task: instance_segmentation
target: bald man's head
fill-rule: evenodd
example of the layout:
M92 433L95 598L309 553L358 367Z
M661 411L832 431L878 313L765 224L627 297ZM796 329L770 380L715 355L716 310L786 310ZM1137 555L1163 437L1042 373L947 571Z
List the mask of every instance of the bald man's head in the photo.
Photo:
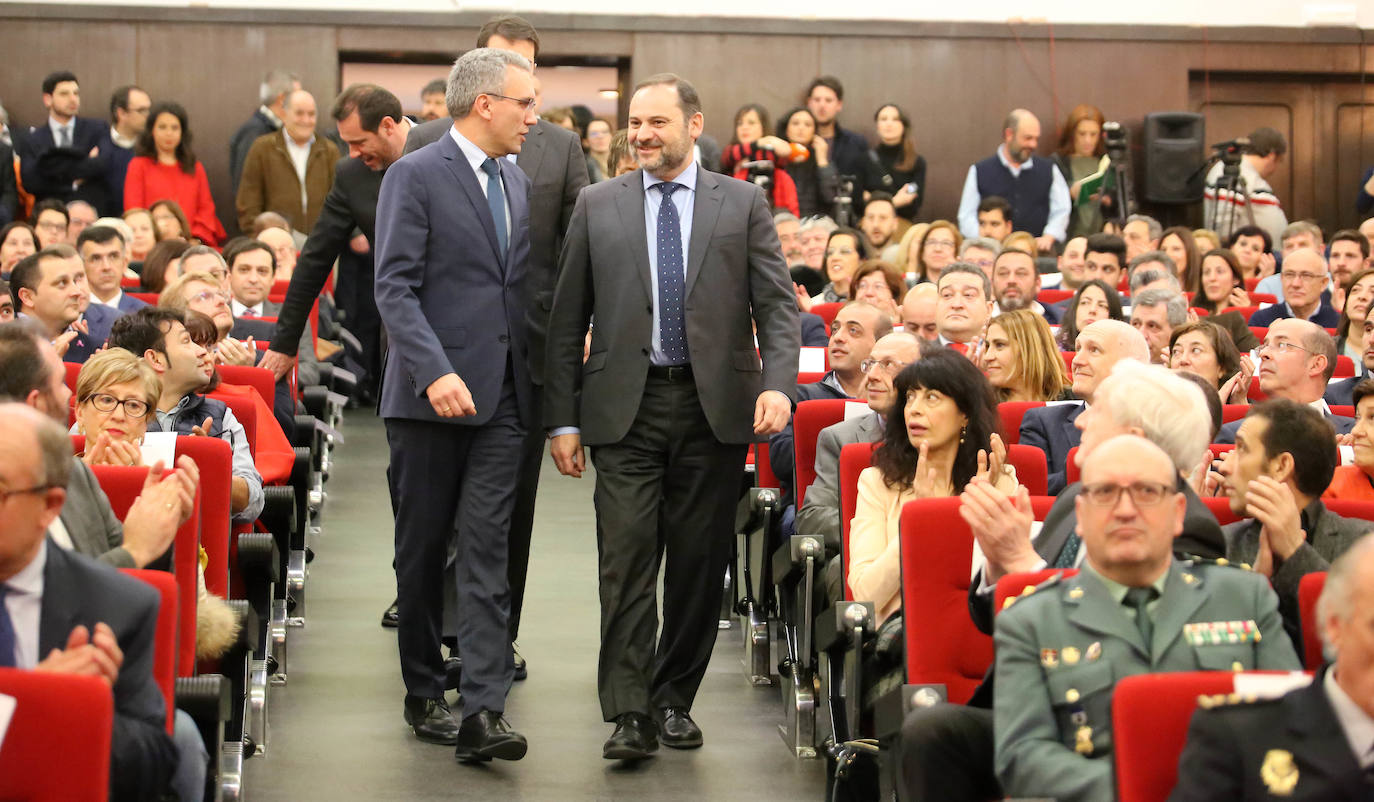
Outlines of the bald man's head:
M1182 530L1186 499L1177 489L1177 474L1172 460L1159 446L1136 434L1123 434L1109 439L1094 449L1083 461L1082 490L1075 500L1078 533L1082 539L1089 565L1107 578L1130 587L1144 587L1151 584L1167 571L1172 560L1173 540Z

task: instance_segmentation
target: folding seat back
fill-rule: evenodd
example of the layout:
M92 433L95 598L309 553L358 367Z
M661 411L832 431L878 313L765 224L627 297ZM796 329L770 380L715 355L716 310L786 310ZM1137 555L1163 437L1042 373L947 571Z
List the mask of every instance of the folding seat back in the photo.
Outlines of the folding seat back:
M839 399L819 399L799 402L793 417L794 443L794 467L796 507L800 509L803 503L806 490L816 479L815 464L818 437L822 429L844 421L848 404L862 404L862 402Z
M841 452L839 474L841 497L842 563L845 579L844 586L845 600L853 600L853 595L847 580L847 570L849 563L849 533L857 504L858 482L859 476L864 469L870 466L872 455L878 444L857 443L844 446Z
M1046 406L1044 402L1003 402L998 404L998 409L1002 427L1002 437L1007 446L1019 444L1019 431L1022 419L1029 409Z
M1201 497L1203 502L1222 526L1241 520L1244 516L1233 513L1230 508L1229 503L1229 499L1225 497Z
M814 314L822 318L827 332L829 332L834 319L837 315L839 310L844 304L843 302L835 302L831 303L823 303L813 304L810 309L810 313Z
M164 696L167 711L166 724L169 735L172 730L175 710L175 686L179 614L177 581L172 575L164 571L131 569L120 569L123 573L151 585L159 592L160 604L154 642L153 675Z
M1135 675L1118 679L1112 694L1112 737L1118 802L1165 802L1176 784L1178 764L1186 739L1188 728L1200 696L1232 693L1235 674L1229 672L1177 672Z
M1018 482L1025 487L1031 496L1044 496L1047 492L1048 473L1045 453L1040 449L1033 446L1016 444L1007 446L1007 463L1015 468Z
M1302 577L1299 587L1299 605L1303 646L1303 657L1304 667L1310 671L1318 671L1324 662L1321 635L1322 622L1318 619L1317 603L1324 588L1327 571L1310 573Z
M1072 568L1067 569L1045 568L1034 571L1006 574L998 582L994 592L994 615L1009 607L1018 598L1031 592L1039 585L1058 574L1062 574L1065 578L1075 576L1078 571Z
M1246 416L1250 407L1246 404L1224 404L1222 408L1222 416L1223 424L1241 420Z
M101 677L61 674L0 667L0 693L15 698L15 708L0 751L0 783L4 798L34 802L63 802L67 800L107 800L108 794L113 713L113 699L109 686Z

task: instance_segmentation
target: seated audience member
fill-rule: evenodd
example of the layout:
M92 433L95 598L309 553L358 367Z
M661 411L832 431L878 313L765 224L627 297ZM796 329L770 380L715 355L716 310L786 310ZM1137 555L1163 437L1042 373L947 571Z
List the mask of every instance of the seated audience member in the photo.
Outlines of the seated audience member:
M95 207L85 200L72 200L67 202L66 206L68 214L68 225L65 240L66 244L75 246L77 239L81 233L98 219L99 215Z
M1127 268L1128 292L1133 296L1145 289L1163 288L1182 294L1182 287L1177 275L1177 268L1172 259L1162 251L1154 250L1141 253L1131 260Z
M228 274L228 265L220 251L205 245L194 245L182 254L178 276L199 272L210 274L222 289L228 294L229 289ZM247 238L239 237L228 243L230 245Z
M887 415L882 443L873 454L873 465L860 473L856 511L851 527L846 578L856 600L873 602L879 625L901 609L900 517L903 506L914 499L955 496L977 476L1004 493L1015 494L1017 486L1014 470L1005 462L1006 450L998 433L999 421L993 389L969 361L947 350L934 350L900 372L893 383L893 403Z
M1348 276L1344 282L1338 285L1340 289L1338 293L1341 299L1341 314L1336 330L1336 344L1338 355L1348 356L1354 361L1357 373L1363 373L1362 363L1366 345L1364 324L1368 318L1369 309L1374 300L1374 269L1363 269Z
M268 246L274 256L275 268L272 281L289 281L294 272L298 254L295 240L288 229L277 227L267 227L253 239Z
M799 311L799 318L801 330L801 346L806 347L827 347L829 340L829 336L826 331L824 319L817 315L803 311Z
M42 250L23 259L12 271L10 279L11 294L16 304L18 315L34 320L53 343L65 362L81 363L103 345L117 312L99 304L82 312L82 302L90 304L81 258L71 246L60 244Z
M1210 250L1219 249L1222 247L1221 239L1216 232L1210 229L1199 228L1192 231L1193 238L1199 252L1204 254Z
M203 244L200 239L192 235L190 224L180 206L175 200L165 199L153 202L150 207L150 214L157 233L158 241L169 239L182 239L190 243Z
M830 303L850 300L850 284L853 273L862 261L869 259L871 255L861 233L856 230L848 228L838 228L830 232L825 249L825 273L827 281L821 292L811 299L811 303Z
M1363 536L1332 564L1317 605L1317 624L1326 652L1333 657L1311 682L1276 699L1203 705L1195 712L1178 766L1178 779L1169 800L1179 802L1225 799L1246 802L1277 798L1356 799L1369 788L1371 732L1374 728L1374 663L1369 650L1368 620L1374 613L1374 538Z
M879 107L875 114L875 129L878 139L874 149L877 165L873 172L881 189L892 195L897 214L906 221L914 221L923 202L926 190L926 158L917 152L910 119L900 107L889 103Z
M290 223L285 217L276 212L268 210L260 213L254 218L252 228L248 236L257 240L263 231L277 227L290 233Z
M116 800L156 800L166 793L178 763L176 748L166 731L166 701L152 674L154 642L159 603L157 592L136 579L126 577L61 548L46 535L63 508L72 464L70 440L62 427L29 406L13 403L0 406L0 480L9 490L30 489L22 498L10 500L0 521L0 582L28 597L23 605L11 600L7 643L10 654L0 655L0 663L20 669L99 676L112 687L114 713L110 768L110 798ZM48 621L64 621L60 629L39 625ZM83 622L68 631L71 621Z
M206 358L206 351L192 341L180 314L167 309L150 307L120 318L111 332L109 347L125 349L145 359L161 377L162 385L155 418L148 423L149 431L174 431L181 435L201 434L226 440L233 450L231 508L235 522L252 522L261 513L264 501L261 477L256 470L245 430L224 402L198 394L212 378L213 367Z
M1112 372L1119 361L1127 358L1149 363L1149 347L1142 335L1128 324L1118 320L1098 320L1079 332L1075 342L1076 352L1071 365L1071 388L1075 396L1083 401L1083 405L1058 405L1028 410L1021 423L1020 443L1041 448L1046 454L1048 472L1048 493L1057 496L1066 486L1066 464L1068 452L1080 443L1080 431L1074 424L1087 405L1093 404L1095 390Z
M1365 237L1369 245L1371 253L1371 259L1374 259L1374 217L1370 217L1361 222L1357 230L1361 235Z
M1295 221L1284 228L1279 239L1281 252L1285 259L1295 251L1303 249L1311 250L1319 254L1325 254L1326 250L1322 232L1319 226L1307 221ZM1274 273L1263 277L1256 286L1255 292L1275 295L1279 302L1284 301L1286 288L1280 274ZM1339 286L1339 282L1335 282L1334 286Z
M832 208L839 188L839 172L832 158L829 141L818 133L816 118L808 108L794 107L780 118L776 131L777 136L807 149L807 154L799 159L794 155L783 168L795 184L799 215L804 218L828 214Z
M1334 340L1323 329L1308 321L1286 318L1275 322L1269 327L1263 346L1259 349L1260 361L1258 372L1260 389L1269 399L1283 399L1316 408L1335 429L1336 434L1346 435L1354 425L1351 418L1333 415L1323 397L1334 371L1336 358ZM1217 443L1234 443L1241 421L1234 421L1223 426Z
M1150 348L1152 362L1168 365L1170 357L1170 345L1173 329L1188 323L1187 301L1178 292L1168 289L1146 289L1132 296L1131 322L1144 336Z
M38 240L33 228L27 222L17 221L6 224L0 231L0 277L6 280L16 264L25 257L39 251Z
M1246 398L1254 368L1248 354L1239 353L1228 332L1206 318L1175 328L1170 334L1168 367L1176 371L1189 373L1204 379L1225 404L1248 404Z
M1248 225L1236 230L1226 242L1225 247L1233 252L1241 268L1244 279L1261 279L1275 274L1277 261L1273 253L1273 240L1268 232L1258 226Z
M46 248L55 245L65 243L69 217L66 207L60 200L54 198L40 201L35 204L30 217L30 224L36 236L38 249Z
M963 239L956 226L948 220L938 220L931 222L920 242L916 266L917 282L936 282L944 268L955 261Z
M825 282L825 271L826 253L829 235L838 227L829 217L817 216L803 219L798 231L803 264L819 278L817 289L809 295L818 295ZM797 282L807 286L805 282Z
M1177 277L1184 291L1197 293L1199 287L1200 253L1190 230L1183 226L1175 226L1164 230L1160 238L1158 249L1168 256L1177 270Z
M1286 641L1273 596L1263 578L1235 568L1180 562L1173 557L1174 539L1183 528L1186 500L1176 489L1176 467L1162 448L1134 434L1115 437L1093 450L1083 465L1083 490L1077 500L1079 529L1086 554L1077 577L1048 583L1001 614L995 632L997 689L994 705L995 758L997 778L1008 797L1051 797L1066 802L1092 802L1113 797L1111 698L1115 680L1142 673L1226 668L1295 670L1300 666L1291 645ZM1193 645L1181 634L1184 624L1219 620L1255 621L1259 635L1242 650L1228 644ZM1079 654L1101 654L1101 660L1070 661L1061 658L1068 648ZM1085 626L1079 610L1095 610L1095 623ZM1065 699L1049 689L1082 688Z
M1034 260L1028 252L1017 250L1004 250L995 259L991 273L995 300L999 312L1009 312L1027 308L1050 324L1056 324L1060 321L1058 312L1039 303L1036 297L1041 288L1040 277Z
M904 271L904 278L914 282L919 274L917 259L919 252L920 243L929 227L929 223L916 223L909 226L901 236L892 262Z
M1000 254L1002 247L1000 241L983 237L972 237L964 240L959 247L958 261L978 266L985 274L991 276L996 257Z
M884 311L896 327L902 322L901 311L896 299L902 298L905 290L905 285L898 270L889 263L877 260L869 260L858 266L851 279L851 288L854 299L864 301Z
M923 341L939 343L939 330L936 320L938 305L938 292L935 284L925 281L907 290L902 303L902 314L903 328L909 333Z
M871 252L875 254L880 254L887 258L884 249L895 243L893 236L897 229L898 215L891 195L885 192L873 192L864 206L864 212L859 224Z
M229 269L230 308L236 323L230 335L240 339L254 338L270 342L275 332L275 323L255 319L266 317L274 318L280 313L281 304L267 299L273 285L277 263L273 249L263 241L243 238L235 241L225 249L224 256ZM308 326L302 333L299 343L297 369L298 381L304 385L319 384L319 369L311 333Z
M1126 260L1131 261L1145 252L1157 249L1162 233L1162 226L1157 220L1146 215L1138 214L1128 216L1122 230L1122 238L1126 246Z
M103 304L121 314L135 311L148 305L143 301L125 294L120 286L126 264L124 238L115 228L103 226L94 226L83 231L77 241L77 247L83 262L90 290L91 304Z
M1029 310L1006 311L989 321L980 365L996 393L998 402L1042 402L1064 400L1070 396L1065 368L1047 323L1039 316Z
M1086 251L1086 237L1079 236L1070 239L1065 245L1062 252L1057 257L1057 273L1042 276L1042 285L1046 288L1055 288L1075 291L1085 279L1084 275Z
M841 547L841 524L839 474L839 456L844 446L854 443L875 442L882 437L885 417L896 402L893 386L894 379L904 368L918 360L923 352L922 341L905 332L893 332L877 341L864 365L866 381L865 385L869 414L853 417L822 429L818 436L814 469L816 479L807 487L803 506L796 512L795 533L823 536L829 553L839 555ZM839 564L835 562L833 571L827 571L827 584L831 586L830 600L840 599Z
M841 308L832 322L828 353L830 369L819 382L797 386L797 402L816 399L832 398L865 400L866 380L862 364L869 359L874 342L892 332L892 322L883 311L863 301L851 301ZM793 501L794 437L790 421L782 431L769 437L768 459L782 488L782 508L786 508Z
M1244 275L1236 256L1229 249L1213 249L1203 254L1200 281L1200 286L1193 299L1192 306L1202 310L1214 316L1226 307L1243 307L1253 305L1250 297L1244 288Z
M1034 252L1035 248L1035 238L1027 232L1023 231L1013 231L1000 242L1000 250L1005 250L1009 249L1020 250L1030 253Z
M124 210L122 218L131 230L132 236L128 243L131 262L142 263L158 241L151 217L147 209L141 208L133 208Z
M184 314L188 309L206 315L215 323L221 339L214 350L214 361L218 364L226 364L250 366L256 364L256 349L252 342L254 335L250 333L241 340L233 336L234 329L240 325L259 328L258 334L270 340L269 324L254 320L236 321L230 309L230 296L224 292L211 274L199 271L186 272L164 290L159 297L159 308L167 309L178 315Z
M1363 325L1366 346L1364 353L1358 362L1355 376L1328 383L1323 396L1325 402L1330 405L1354 406L1354 392L1359 384L1374 374L1374 320L1368 315Z
M1061 319L1057 342L1060 349L1066 351L1073 350L1079 333L1093 323L1103 320L1125 321L1120 296L1114 287L1099 279L1089 279L1082 284L1069 301L1068 308Z
M939 342L964 354L974 355L969 352L977 350L977 343L992 312L992 285L986 273L977 267L966 263L959 262L949 265L942 273L937 283L936 323L939 333Z
M1329 242L1328 264L1334 286L1343 289L1353 283L1355 274L1370 268L1369 260L1370 250L1368 241L1357 230L1345 229L1335 232Z
M1099 279L1114 289L1120 285L1128 261L1126 257L1126 247L1123 239L1119 236L1111 234L1094 234L1086 239L1083 273L1085 280Z
M1324 570L1362 534L1374 527L1369 521L1346 519L1326 509L1320 498L1329 486L1339 459L1332 426L1312 408L1279 398L1252 406L1236 434L1236 449L1227 456L1223 471L1231 511L1248 518L1225 526L1228 560L1252 565L1254 571L1268 577L1279 597L1279 608L1295 644L1301 644L1298 587L1303 575Z
M790 269L803 264L800 235L800 228L801 222L796 215L786 211L779 211L774 214L773 220L783 256Z
M994 195L983 198L979 203L977 209L977 236L994 240L1000 242L1014 230L1011 205L1006 199L999 196Z
M159 294L179 274L181 257L191 246L185 240L177 239L159 241L146 256L140 276L141 291L149 293Z
M13 300L7 283L0 284L0 323L5 323L14 320L15 312Z

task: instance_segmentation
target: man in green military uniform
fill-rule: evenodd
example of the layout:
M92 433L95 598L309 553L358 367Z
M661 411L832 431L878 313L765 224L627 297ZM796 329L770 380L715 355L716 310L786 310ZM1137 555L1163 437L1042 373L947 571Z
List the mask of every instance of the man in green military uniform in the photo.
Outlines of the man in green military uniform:
M1113 798L1110 704L1115 682L1125 676L1155 672L1210 670L1296 669L1301 667L1277 613L1277 600L1263 577L1237 568L1175 561L1172 555L1172 540L1181 531L1187 501L1176 489L1173 463L1157 445L1135 435L1120 435L1094 449L1082 467L1082 490L1076 501L1077 527L1086 556L1076 577L1046 584L1000 615L996 624L997 692L994 707L997 776L1010 797L1053 797L1063 802L1104 800Z

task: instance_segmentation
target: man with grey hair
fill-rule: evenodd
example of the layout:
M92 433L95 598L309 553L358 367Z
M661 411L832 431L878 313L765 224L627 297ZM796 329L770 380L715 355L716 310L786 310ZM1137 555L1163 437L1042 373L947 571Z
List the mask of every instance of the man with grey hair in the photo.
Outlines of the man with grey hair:
M978 267L991 277L994 262L1002 250L1000 242L990 237L975 236L964 240L961 244L958 254L958 260Z
M288 93L301 88L301 82L298 74L278 67L268 72L259 86L260 106L232 136L230 142L229 174L233 191L237 195L239 183L248 153L255 141L261 136L282 129L285 116L284 106Z
M459 56L449 76L445 100L454 124L440 140L403 156L386 170L376 208L376 300L390 339L380 403L390 445L398 603L398 642L405 687L405 719L423 741L456 744L455 755L462 762L521 759L528 749L525 737L509 729L503 717L506 692L515 675L509 628L508 540L520 467L517 455L528 428L537 427L526 355L530 337L525 311L529 253L529 178L505 157L518 153L536 118L532 67L528 59L507 49L477 48ZM463 662L459 689L463 704L460 727L444 702L445 670L440 648L445 559L455 527L461 534L456 541L457 642Z
M1038 119L1027 109L1014 109L1003 123L1002 142L995 154L971 166L966 176L957 216L960 232L968 239L979 234L977 210L983 197L996 196L1004 198L1011 203L1017 228L1033 234L1039 252L1051 252L1056 243L1065 241L1071 205L1066 180L1051 160L1032 158L1038 146L1041 131Z
M1175 292L1183 292L1178 277L1177 267L1172 259L1162 251L1153 250L1142 253L1131 259L1127 267L1127 274L1129 278L1129 292L1133 296L1145 289L1156 288L1170 289Z
M1305 220L1291 222L1284 228L1278 241L1283 259L1296 250L1307 249L1319 253L1325 253L1326 249L1323 232L1315 223ZM1277 302L1286 301L1282 276L1279 272L1261 279L1254 291L1275 295ZM1328 279L1324 298L1329 299L1331 290L1339 283Z
M318 219L326 197L333 183L340 154L332 139L316 136L317 108L313 95L303 90L288 92L283 103L283 126L280 132L262 136L252 144L245 159L235 198L240 230L250 231L256 217L263 211L277 211L290 222L293 232L302 241Z
M1187 322L1188 316L1187 302L1181 294L1171 289L1151 288L1132 295L1131 323L1145 338L1150 349L1151 363L1167 365L1169 361L1169 343L1173 330Z
M1133 214L1128 216L1122 230L1122 237L1126 244L1127 260L1133 260L1145 252L1157 249L1162 232L1162 226L1157 220L1149 216L1141 214Z
M829 235L839 227L829 216L818 215L803 219L798 231L803 264L818 275L824 276L824 264Z
M66 238L66 243L75 247L81 232L91 225L98 219L99 215L95 207L85 200L74 199L67 202L66 207L68 215L68 222Z
M1278 797L1316 799L1368 799L1374 756L1374 645L1369 622L1374 613L1374 536L1364 535L1330 567L1317 607L1317 623L1328 661L1309 684L1274 699L1236 700L1206 696L1194 715L1179 763L1178 779L1170 802L1197 802L1220 799L1257 802Z

